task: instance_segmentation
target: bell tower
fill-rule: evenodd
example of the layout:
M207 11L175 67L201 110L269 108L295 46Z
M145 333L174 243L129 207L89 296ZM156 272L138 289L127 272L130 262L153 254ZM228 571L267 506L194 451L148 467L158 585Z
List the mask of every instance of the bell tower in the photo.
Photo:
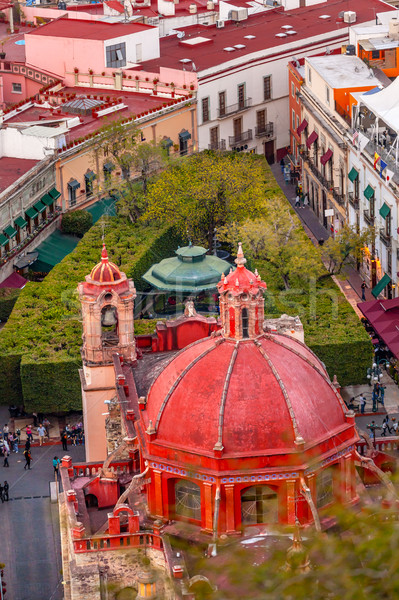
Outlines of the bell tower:
M218 284L220 312L223 327L222 332L225 337L239 340L252 339L263 333L264 309L264 302L263 293L266 288L266 283L262 281L256 269L254 273L245 268L246 261L240 242L235 261L237 267L235 271L231 271L227 276L223 276Z
M81 374L83 410L86 439L86 461L104 460L107 454L106 447L105 421L106 403L114 398L116 393L113 354L120 354L126 363L136 362L136 351L134 333L134 300L136 296L134 285L116 265L109 261L105 244L103 244L101 260L78 287L79 297L82 309L83 331L83 345L81 350L83 363Z

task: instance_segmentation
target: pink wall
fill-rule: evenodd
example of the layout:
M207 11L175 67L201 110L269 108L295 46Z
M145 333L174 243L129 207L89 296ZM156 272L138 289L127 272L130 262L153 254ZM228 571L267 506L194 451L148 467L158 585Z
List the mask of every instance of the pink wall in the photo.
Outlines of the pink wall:
M47 70L63 78L66 71L72 71L76 66L80 70L85 71L90 68L95 71L100 72L104 70L104 58L103 41L99 40L77 39L59 38L51 36L45 36L30 34L25 34L25 40L26 62L43 70Z
M32 21L36 23L36 18L40 17L51 20L60 18L62 16L66 16L71 19L90 20L98 20L98 14L91 14L87 12L83 12L86 7L82 7L83 11L79 10L73 10L61 11L57 9L45 8L41 8L38 6L24 6L23 11L26 17L26 21Z
M18 74L6 73L2 73L3 87L3 102L7 104L20 102L23 99L27 97L26 92L26 85L24 76ZM16 93L12 92L12 84L14 83L21 84L22 93Z

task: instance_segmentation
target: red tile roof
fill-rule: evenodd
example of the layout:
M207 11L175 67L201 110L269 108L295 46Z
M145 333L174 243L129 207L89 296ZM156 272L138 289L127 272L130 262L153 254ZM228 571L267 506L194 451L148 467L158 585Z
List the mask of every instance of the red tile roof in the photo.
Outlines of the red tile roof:
M40 161L36 160L24 159L6 157L2 157L0 160L0 193L7 189L10 186L18 179L36 165Z
M357 24L370 21L375 22L375 13L393 11L391 6L379 0L335 0L312 6L286 11L279 7L239 22L226 21L224 29L218 29L214 26L195 25L179 29L185 30L185 38L179 40L175 35L160 39L160 58L142 63L143 69L155 72L161 67L182 68L181 58L193 60L198 71L206 69L241 58L243 63L247 62L247 56L253 53L286 45L315 36L337 31L344 35L348 27L339 16L340 12L352 10L356 12ZM209 38L212 42L198 47L183 43L198 36ZM280 38L275 35L284 32L283 25L291 25L296 34ZM229 52L223 50L227 47L234 47L238 43L246 47ZM246 39L246 35L254 35L255 39ZM324 15L331 15L329 19L319 18ZM326 34L326 46L329 42L329 36Z
M153 28L152 26L140 23L109 23L101 21L91 21L76 19L61 18L42 26L27 35L33 35L57 37L76 39L107 40L144 31Z

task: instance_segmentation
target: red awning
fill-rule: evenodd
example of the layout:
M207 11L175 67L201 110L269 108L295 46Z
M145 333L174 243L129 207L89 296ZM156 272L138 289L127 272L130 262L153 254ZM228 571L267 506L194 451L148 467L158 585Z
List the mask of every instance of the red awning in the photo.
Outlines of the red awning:
M309 150L311 146L318 138L318 134L314 131L313 131L306 141L306 145Z
M308 125L308 123L306 119L304 119L298 127L297 130L297 134L300 135L305 129Z
M358 307L375 331L388 347L395 357L399 359L399 298L385 300L376 300L359 303Z
M333 155L333 151L330 149L328 149L326 153L320 159L322 164L324 165L330 160Z
M14 272L1 283L0 284L0 288L17 288L21 289L26 285L27 281L27 280L18 274L19 273Z

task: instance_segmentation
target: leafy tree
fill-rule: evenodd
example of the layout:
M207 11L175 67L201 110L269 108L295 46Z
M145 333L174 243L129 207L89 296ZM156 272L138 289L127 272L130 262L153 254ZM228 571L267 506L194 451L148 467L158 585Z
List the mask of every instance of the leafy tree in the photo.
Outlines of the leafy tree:
M220 233L226 240L235 245L238 241L242 242L249 257L269 263L281 278L283 284L286 289L290 288L293 281L306 280L319 277L324 271L319 252L317 248L312 247L299 221L287 204L279 198L275 197L268 200L263 217L254 220L248 219L241 224L225 227Z
M132 223L137 222L145 206L144 197L147 192L148 181L151 176L165 166L167 155L165 150L153 142L142 141L141 131L133 124L124 124L120 120L106 125L100 131L95 148L95 161L97 166L99 156L109 157L110 161L114 163L121 174L121 178L112 177L106 183L118 198L118 211L122 216L126 216ZM137 186L137 178L142 184Z
M239 222L248 217L255 217L262 208L265 194L265 165L263 160L251 155L237 153L223 154L206 151L185 159L163 172L154 184L150 185L147 200L147 209L144 214L145 219L174 223L197 242L207 244L211 249L213 241L214 229L233 221Z
M334 237L329 238L322 248L322 257L328 269L331 274L340 274L344 265L354 260L359 263L362 260L366 245L374 240L374 228L368 228L358 233L355 227L346 224Z

